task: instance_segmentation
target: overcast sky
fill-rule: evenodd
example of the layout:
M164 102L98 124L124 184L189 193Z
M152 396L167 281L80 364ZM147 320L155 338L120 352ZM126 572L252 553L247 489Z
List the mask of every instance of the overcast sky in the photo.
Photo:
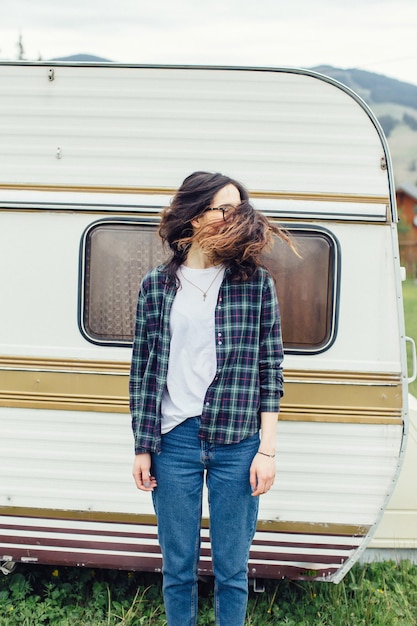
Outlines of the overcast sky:
M325 64L346 68L354 67L382 74L417 85L417 0L111 0L0 0L0 59L17 59L17 41L21 35L26 58L30 60L47 59L81 53L96 55L118 62L136 63L197 64L307 67Z

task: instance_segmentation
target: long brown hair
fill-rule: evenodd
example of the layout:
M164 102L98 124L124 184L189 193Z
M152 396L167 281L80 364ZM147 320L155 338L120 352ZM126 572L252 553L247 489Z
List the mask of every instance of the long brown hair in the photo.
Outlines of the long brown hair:
M218 191L231 183L239 190L241 204L233 210L227 212L223 223L209 224L198 231L198 243L213 264L223 263L231 272L233 277L238 280L248 280L261 263L259 259L262 252L273 246L273 235L277 236L293 246L286 232L271 222L261 213L255 210L249 201L248 192L242 184L222 174L197 171L185 179L167 208L163 210L159 233L165 245L169 247L171 255L166 264L165 269L170 282L177 284L177 270L185 260L191 245L197 236L191 222L207 209Z

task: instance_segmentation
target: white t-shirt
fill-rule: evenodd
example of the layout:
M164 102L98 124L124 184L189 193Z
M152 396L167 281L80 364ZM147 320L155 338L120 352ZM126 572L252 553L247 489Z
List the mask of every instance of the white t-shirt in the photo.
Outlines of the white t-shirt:
M201 415L206 392L215 375L216 369L215 325L215 309L221 284L223 280L225 268L217 266L204 269L197 269L181 266L177 274L181 284L174 299L170 315L170 330L171 334L170 351L166 386L162 400L162 417L161 432L165 434L190 417Z

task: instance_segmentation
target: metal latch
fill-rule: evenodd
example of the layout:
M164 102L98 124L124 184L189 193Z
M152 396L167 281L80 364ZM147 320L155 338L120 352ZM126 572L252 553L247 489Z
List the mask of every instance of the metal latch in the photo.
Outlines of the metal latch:
M5 575L7 575L13 572L16 566L16 564L14 561L10 560L11 561L6 561L1 563L0 566L0 571Z

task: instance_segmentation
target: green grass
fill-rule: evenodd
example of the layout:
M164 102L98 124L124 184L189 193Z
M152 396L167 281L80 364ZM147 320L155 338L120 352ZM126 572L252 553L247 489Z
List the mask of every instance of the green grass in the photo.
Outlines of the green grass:
M0 579L0 626L166 626L161 591L161 580L159 575L75 568L57 568L29 565L19 567L17 571ZM260 594L250 592L246 626L362 626L415 626L417 618L417 565L403 561L378 564L356 565L338 585L330 583L295 582L284 580L267 582L266 591ZM202 584L198 625L214 626L213 594L211 583Z
M20 565L10 576L0 575L0 626L166 626L161 590L161 579L158 575L116 571ZM415 626L417 622L417 565L404 561L397 563L391 561L354 567L340 584L284 581L268 581L265 593L257 594L251 591L248 607L246 626ZM406 333L417 342L417 283L408 279L403 285ZM202 584L198 626L214 626L212 582ZM417 397L417 380L410 387L410 392ZM411 352L409 352L409 372L411 372Z

